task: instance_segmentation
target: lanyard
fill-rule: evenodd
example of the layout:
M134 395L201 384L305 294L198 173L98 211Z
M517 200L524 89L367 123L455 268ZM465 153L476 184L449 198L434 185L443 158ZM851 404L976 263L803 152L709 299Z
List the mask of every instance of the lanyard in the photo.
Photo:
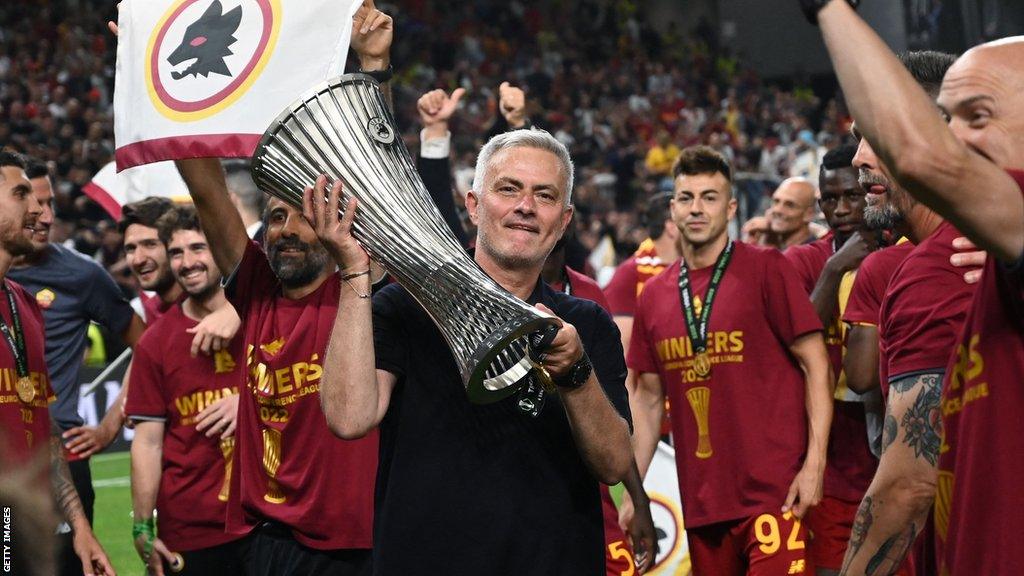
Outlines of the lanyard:
M734 243L730 241L717 259L705 298L699 320L696 318L693 308L693 298L690 288L690 279L685 261L680 263L679 286L680 296L688 333L695 352L702 354L706 352L706 343L708 323L714 299L727 266L730 261Z
M13 326L13 335L11 329L6 322L0 322L0 332L2 332L5 340L15 360L18 378L23 378L29 376L28 364L23 331L20 316L14 298L5 281L3 285L3 290L6 296L7 301Z

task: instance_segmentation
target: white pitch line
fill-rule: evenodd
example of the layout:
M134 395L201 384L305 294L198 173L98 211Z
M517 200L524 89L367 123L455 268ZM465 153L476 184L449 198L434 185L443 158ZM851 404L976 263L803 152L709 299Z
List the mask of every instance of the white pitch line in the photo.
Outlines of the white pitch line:
M99 480L94 480L92 484L94 488L121 487L126 487L130 485L130 477L126 476Z

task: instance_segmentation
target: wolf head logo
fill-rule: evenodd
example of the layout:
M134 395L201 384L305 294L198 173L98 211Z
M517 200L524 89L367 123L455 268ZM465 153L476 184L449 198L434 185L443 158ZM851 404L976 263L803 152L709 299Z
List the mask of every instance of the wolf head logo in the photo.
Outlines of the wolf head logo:
M182 72L171 71L172 78L178 80L190 74L194 76L202 75L207 78L210 73L232 76L224 60L226 56L233 54L229 47L238 40L233 36L240 24L242 12L240 5L224 14L220 0L214 0L200 18L188 26L180 44L166 59L173 67L189 60L196 60Z

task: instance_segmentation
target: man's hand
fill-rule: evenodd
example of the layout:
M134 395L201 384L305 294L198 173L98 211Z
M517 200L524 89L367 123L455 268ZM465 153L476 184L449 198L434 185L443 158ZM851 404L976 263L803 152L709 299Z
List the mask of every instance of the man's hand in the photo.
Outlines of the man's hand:
M196 431L205 432L206 437L213 437L217 435L222 439L232 436L236 427L239 397L237 393L224 397L208 406L199 413L196 422Z
M867 255L871 253L875 248L869 237L863 235L859 232L855 232L847 240L828 261L828 265L833 268L836 272L843 273L856 269Z
M99 426L81 426L75 427L63 433L62 438L67 449L72 453L81 458L87 458L105 449L115 438L121 426L106 425L107 419Z
M426 130L442 124L446 126L443 130L447 131L447 122L456 109L460 100L465 93L465 89L457 88L448 96L443 89L436 89L426 93L419 98L417 106L421 121Z
M373 0L365 0L354 16L351 40L351 47L359 57L361 70L367 71L384 70L390 65L390 49L393 39L393 19L376 8Z
M960 237L953 240L953 246L958 252L950 257L950 263L955 267L968 269L963 274L964 281L968 284L977 284L980 280L987 256L987 252L978 249L978 247L968 239L964 237Z
M82 564L83 573L87 576L117 576L107 555L89 527L86 522L85 525L74 529L73 534L73 547Z
M145 536L141 535L134 540L134 544L137 552L146 566L146 573L150 576L164 576L163 564L165 560L169 565L174 566L176 559L174 555L159 538L155 538L152 543L152 550L147 556L145 548Z
M583 356L584 351L576 329L573 325L560 319L561 326L548 348L544 350L541 356L543 364L551 376L556 379L567 375L575 363ZM543 304L537 304L536 308L547 314L557 317L554 312Z
M524 92L521 88L515 87L506 81L499 86L499 110L506 120L510 128L515 129L523 128L526 123L525 105L526 101Z
M191 356L196 357L199 352L208 355L226 348L241 326L241 319L232 305L228 304L210 313L198 323L195 327L185 330L194 336L191 346Z
M785 502L781 509L783 513L791 511L797 518L802 519L811 507L816 506L821 500L823 496L823 486L824 466L816 466L812 464L805 463L792 482Z
M303 215L313 228L318 238L334 259L342 275L368 270L370 265L369 256L352 235L352 226L358 205L356 197L351 198L344 212L344 216L339 221L338 208L340 204L342 185L340 180L335 181L325 202L326 176L320 175L313 188L307 187L303 193Z
M642 575L653 564L658 552L658 540L650 509L650 501L644 497L644 501L633 509L633 516L625 530L631 541L637 573Z

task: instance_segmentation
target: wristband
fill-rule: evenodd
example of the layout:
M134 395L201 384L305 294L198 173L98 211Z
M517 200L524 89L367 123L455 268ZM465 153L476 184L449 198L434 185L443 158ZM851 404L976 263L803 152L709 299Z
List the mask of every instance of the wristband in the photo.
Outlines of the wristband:
M393 66L389 64L387 68L383 70L366 71L360 70L358 72L369 76L381 84L391 80L394 74Z
M146 562L153 551L153 546L156 536L155 518L149 518L139 522L134 522L132 530L133 540L140 536L144 536L143 550L144 556L143 560Z
M811 24L816 25L818 24L817 19L818 12L833 0L800 0L800 6L805 16ZM861 0L845 0L855 11Z

